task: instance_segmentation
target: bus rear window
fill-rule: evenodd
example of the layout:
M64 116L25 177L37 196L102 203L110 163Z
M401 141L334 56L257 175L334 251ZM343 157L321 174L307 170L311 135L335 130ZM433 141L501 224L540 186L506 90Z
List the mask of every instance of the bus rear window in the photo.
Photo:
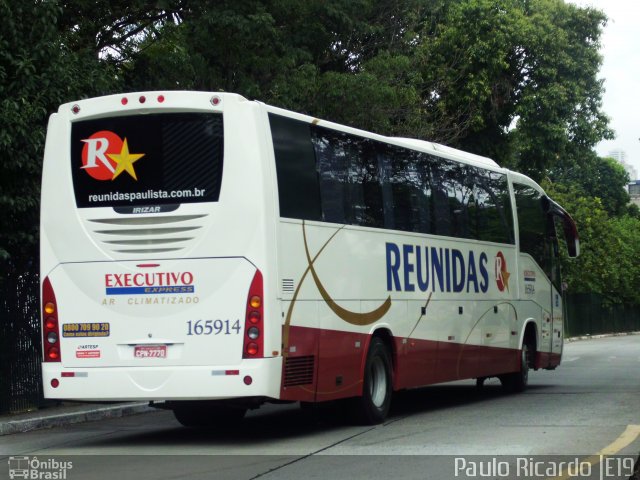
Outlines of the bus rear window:
M76 122L72 124L71 147L72 174L77 207L81 208L111 206L115 208L146 205L178 205L182 203L211 202L218 201L220 190L223 166L223 126L222 113L164 113L144 115L123 116Z

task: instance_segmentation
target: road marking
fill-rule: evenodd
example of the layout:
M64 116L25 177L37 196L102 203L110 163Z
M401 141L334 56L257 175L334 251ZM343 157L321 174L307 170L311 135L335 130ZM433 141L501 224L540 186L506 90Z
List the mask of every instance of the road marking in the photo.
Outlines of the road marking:
M625 431L612 443L600 451L595 455L605 455L603 456L613 455L632 443L640 434L640 425L628 425Z
M562 359L562 361L566 363L567 362L572 362L577 360L581 358L579 357L569 357L571 358Z
M613 455L632 443L640 436L640 425L628 425L624 432L613 442L595 454L581 461L581 463L587 463L591 465L602 463L605 457ZM561 475L548 480L564 480L575 476L568 473L561 473Z

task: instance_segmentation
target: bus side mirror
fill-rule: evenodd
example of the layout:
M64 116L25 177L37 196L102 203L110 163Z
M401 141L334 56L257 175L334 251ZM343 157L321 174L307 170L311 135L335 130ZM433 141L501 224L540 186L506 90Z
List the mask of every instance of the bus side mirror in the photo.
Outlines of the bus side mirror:
M567 237L567 242L566 240L568 252L569 257L574 258L578 257L580 253L580 248L579 239L577 235L572 238ZM565 229L565 237L566 235L566 227Z
M561 218L569 257L574 258L578 257L580 253L580 246L579 237L576 225L573 219L566 211L562 210L562 213L555 213Z
M543 208L545 212L550 213L560 218L562 222L569 257L574 258L579 256L580 252L580 246L577 228L575 222L569 214L559 205L548 197L544 195L541 199Z

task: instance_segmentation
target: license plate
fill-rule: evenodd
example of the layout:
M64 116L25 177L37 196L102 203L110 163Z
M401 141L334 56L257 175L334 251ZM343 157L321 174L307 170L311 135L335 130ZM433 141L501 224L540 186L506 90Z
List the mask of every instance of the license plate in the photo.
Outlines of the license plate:
M166 358L167 346L163 345L158 345L150 346L144 345L146 346L134 346L134 358Z

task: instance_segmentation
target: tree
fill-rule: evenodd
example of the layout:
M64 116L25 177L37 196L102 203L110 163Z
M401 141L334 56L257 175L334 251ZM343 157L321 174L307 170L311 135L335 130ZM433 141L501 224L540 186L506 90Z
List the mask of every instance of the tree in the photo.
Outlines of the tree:
M601 108L602 84L596 77L601 61L598 50L601 31L606 19L602 13L592 9L582 9L561 0L461 0L449 3L443 0L253 0L242 2L220 0L213 9L208 0L190 0L178 14L181 22L162 22L138 44L137 54L124 64L125 80L129 89L159 86L230 91L295 110L386 134L422 138L492 157L501 164L524 171L539 180L547 170L561 164L578 164L597 142L611 135Z
M571 184L579 191L581 196L596 197L601 200L602 206L610 217L621 216L630 212L629 204L630 198L626 188L629 182L629 177L623 166L614 159L598 157L593 151L586 155L580 164L564 165L549 172L549 176L556 183Z
M175 15L181 2L162 1L152 7L142 0L109 2L105 1L93 2L82 0L27 2L15 2L0 0L0 14L3 19L3 27L0 31L0 208L4 214L0 218L0 260L9 260L15 265L28 262L37 255L40 175L47 118L63 103L79 98L114 92L120 89L117 68L122 60L135 54L140 34L151 36L149 32Z
M592 292L604 296L607 301L613 303L640 303L640 291L636 288L640 283L640 266L637 261L640 255L640 238L637 234L640 229L640 220L627 215L620 217L610 217L599 197L585 196L579 186L568 184L553 184L546 180L542 185L549 194L569 211L576 222L580 238L581 252L577 259L568 259L564 253L566 249L561 248L563 273L571 292L582 293Z
M88 59L69 50L61 40L57 27L62 11L55 2L12 2L0 0L0 15L3 19L3 27L0 33L0 208L3 213L0 217L0 259L11 259L14 264L26 262L36 254L38 233L39 195L41 163L47 119L49 114L55 111L60 103L98 91L109 83L109 78L98 64L98 59Z
M597 75L602 61L598 52L600 33L607 20L603 13L590 8L583 9L559 0L544 0L530 3L527 13L534 28L529 34L529 42L525 57L529 77L523 80L522 100L516 112L519 118L515 134L518 153L518 168L540 179L545 170L559 165L580 164L582 159L602 138L612 138L612 133L608 128L608 119L601 110L603 86ZM529 57L535 62L527 62Z
M144 0L61 0L57 2L63 13L56 21L59 34L69 51L78 52L83 51L96 60L100 54L103 61L119 64L139 54L141 40L157 39L159 30L165 25L181 21L181 14L186 7L187 0L162 0L151 2Z
M0 226L0 256L21 255L36 244L38 184L46 118L61 103L77 98L124 90L153 89L197 89L232 91L273 104L389 135L416 137L439 142L495 158L500 164L528 172L536 178L576 166L584 167L592 146L610 133L600 108L602 85L595 77L599 66L598 43L605 16L593 9L582 9L559 0L377 0L246 0L195 0L123 1L54 0L32 3L0 1L0 11L5 19L0 56L0 156L0 205L7 213ZM619 212L622 200L612 193L602 199L608 211Z
M559 0L464 0L450 3L439 14L435 28L423 34L418 50L423 59L423 99L429 110L444 120L441 141L493 158L503 165L522 171L540 180L547 169L563 163L577 163L599 141L612 135L607 126L607 119L601 110L602 82L596 78L601 61L598 51L600 34L606 18L602 13L592 9L582 9Z

